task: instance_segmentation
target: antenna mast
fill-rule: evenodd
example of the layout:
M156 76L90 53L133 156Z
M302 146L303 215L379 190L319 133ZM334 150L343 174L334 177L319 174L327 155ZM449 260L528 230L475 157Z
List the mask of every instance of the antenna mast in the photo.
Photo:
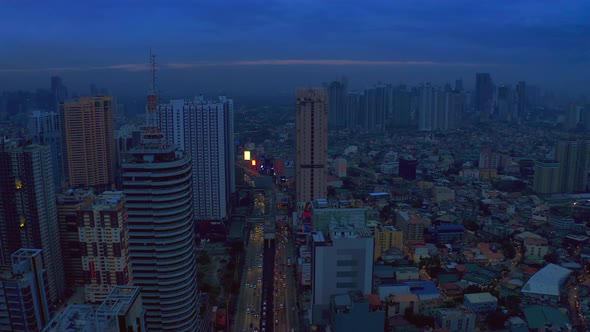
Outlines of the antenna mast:
M162 135L158 126L157 119L157 113L158 99L156 93L156 55L152 53L150 48L150 63L151 81L151 85L147 97L147 120L146 133L144 136L144 140L147 142L157 143L161 143Z

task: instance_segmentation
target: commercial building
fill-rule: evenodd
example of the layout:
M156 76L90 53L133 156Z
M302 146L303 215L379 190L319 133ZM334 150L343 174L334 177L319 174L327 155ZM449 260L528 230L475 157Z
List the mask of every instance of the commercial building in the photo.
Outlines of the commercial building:
M374 260L376 261L383 253L387 251L392 247L403 249L403 233L400 227L393 226L389 225L387 226L379 226L375 228L374 233L375 241Z
M114 132L114 108L112 96L94 96L92 97L82 97L78 101L62 103L60 109L60 119L62 134L62 145L65 153L64 166L64 172L70 187L78 187L82 186L95 187L98 191L109 190L115 182L116 160L116 154Z
M541 194L558 193L561 189L560 167L560 163L556 161L548 160L543 160L541 161L536 161L534 168L534 174L533 189L536 193Z
M194 218L198 220L221 220L226 218L230 209L231 196L235 191L235 170L234 125L233 100L221 95L216 99L207 99L202 96L198 96L191 100L179 99L171 100L169 104L161 104L158 109L158 125L165 139L169 144L174 145L185 151L192 161L193 202Z
M370 294L372 286L374 240L369 229L364 228L360 229L340 227L332 227L328 233L312 232L312 255L313 259L312 274L312 287L313 305L328 305L330 301L330 296L359 289L363 294Z
M4 331L25 332L41 330L49 321L51 313L49 306L49 291L47 283L47 274L42 263L41 249L20 249L12 254L12 266L4 265L0 265L0 330Z
M128 331L137 332L146 331L144 318L145 312L142 304L139 287L131 286L116 286L112 290L102 302L96 311L92 305L69 305L66 310L52 319L42 332L60 332L64 331L87 332L111 332Z
M129 238L128 245L133 284L141 287L143 305L146 312L145 321L148 330L167 331L194 331L197 323L199 306L197 299L197 289L195 255L196 245L194 236L193 200L191 160L187 154L156 141L146 142L130 151L130 158L122 164L122 177L128 217L127 221Z
M523 287L521 291L521 296L524 304L534 304L557 305L561 298L561 292L568 278L572 271L554 264L548 264L532 276Z
M64 296L65 288L65 280L59 233L53 175L51 150L49 146L28 145L15 141L5 141L0 138L0 264L9 264L12 253L22 248L35 249L41 249L44 265L47 270L47 279L50 295L50 307L54 308Z
M64 265L65 279L66 287L72 289L78 286L84 285L84 281L82 269L81 249L78 228L78 211L90 205L94 199L94 189L69 189L62 193L57 195L57 208L59 227L59 233Z
M330 225L351 226L362 229L366 224L366 208L362 205L357 205L348 200L330 201L323 199L316 199L311 204L311 217L314 231L321 231L325 233L329 232Z
M496 310L498 299L494 296L489 293L474 293L470 294L465 294L464 297L464 303L463 303L465 307L470 309L475 313L483 313L492 311Z
M298 206L302 208L306 203L311 202L317 199L323 199L327 198L327 188L326 184L327 168L328 126L328 102L326 89L321 88L301 88L296 90L296 198Z
M465 308L442 308L437 310L434 312L435 328L440 329L445 329L449 331L474 332L476 331L476 323L477 315L469 309Z
M78 228L81 252L81 258L86 302L93 303L102 302L116 285L126 285L130 283L130 272L128 268L129 259L128 252L128 243L127 214L125 206L125 198L122 191L105 191L94 199L93 203L78 211Z
M338 332L376 331L380 331L384 330L386 318L385 311L380 300L372 295L364 295L359 291L350 291L350 292L331 296L330 301L330 321L331 331Z
M403 234L403 238L405 242L423 242L424 238L424 229L426 224L422 217L415 213L410 211L398 210L396 214L396 225L402 230Z

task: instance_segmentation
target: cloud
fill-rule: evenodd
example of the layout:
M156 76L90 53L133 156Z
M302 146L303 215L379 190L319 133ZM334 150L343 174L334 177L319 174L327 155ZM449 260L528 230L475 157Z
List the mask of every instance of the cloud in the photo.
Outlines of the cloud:
M392 61L388 60L384 61L362 60L334 59L272 59L268 60L252 60L236 61L214 62L174 63L163 63L160 68L175 70L180 69L186 69L208 67L235 66L290 66L307 65L330 66L433 66L480 66L483 64L475 63L451 63L428 61ZM47 71L54 72L81 71L115 70L135 72L138 71L147 71L151 68L146 64L120 64L118 65L96 66L77 66L59 67L37 68L0 68L0 73L17 73Z

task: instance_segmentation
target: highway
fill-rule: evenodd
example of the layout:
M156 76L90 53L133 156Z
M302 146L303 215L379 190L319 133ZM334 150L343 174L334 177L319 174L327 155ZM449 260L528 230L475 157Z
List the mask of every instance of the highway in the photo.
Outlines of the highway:
M276 312L275 323L277 319L279 323L275 328L276 332L286 332L299 331L298 313L296 307L297 298L296 293L296 277L294 264L296 256L293 242L288 240L289 236L285 231L287 222L281 222L282 216L278 216L276 234L277 244L275 252L275 266L274 270L275 294L275 314ZM290 258L291 264L288 263Z
M238 307L236 314L235 321L236 327L235 331L254 331L255 328L259 328L260 319L261 297L262 282L261 281L263 271L262 266L262 258L260 255L263 246L262 229L262 225L256 225L251 231L249 235L249 239L246 251L246 259L244 275L240 289Z

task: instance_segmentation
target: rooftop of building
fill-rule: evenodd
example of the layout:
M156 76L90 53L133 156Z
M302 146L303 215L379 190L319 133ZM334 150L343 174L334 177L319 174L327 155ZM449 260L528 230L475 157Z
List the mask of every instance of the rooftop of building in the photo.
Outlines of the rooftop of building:
M346 294L342 294L334 295L331 297L336 308L350 308L354 304L364 303L368 303L369 299L363 295L361 291L356 290L354 291L350 291Z
M466 294L464 295L464 299L468 300L471 304L478 303L484 303L497 301L497 298L495 297L491 294L487 292L483 292L485 293L478 293Z
M43 330L43 332L60 332L65 331L72 332L93 331L97 329L94 309L92 305L74 304L76 305L69 305L64 312L54 317Z
M548 264L532 276L524 286L520 292L524 293L541 294L545 295L558 296L560 295L560 289L562 280L571 274L573 271L554 264Z
M93 205L88 206L85 210L116 210L120 207L122 202L124 202L125 196L123 191L106 191L96 197L92 204Z

